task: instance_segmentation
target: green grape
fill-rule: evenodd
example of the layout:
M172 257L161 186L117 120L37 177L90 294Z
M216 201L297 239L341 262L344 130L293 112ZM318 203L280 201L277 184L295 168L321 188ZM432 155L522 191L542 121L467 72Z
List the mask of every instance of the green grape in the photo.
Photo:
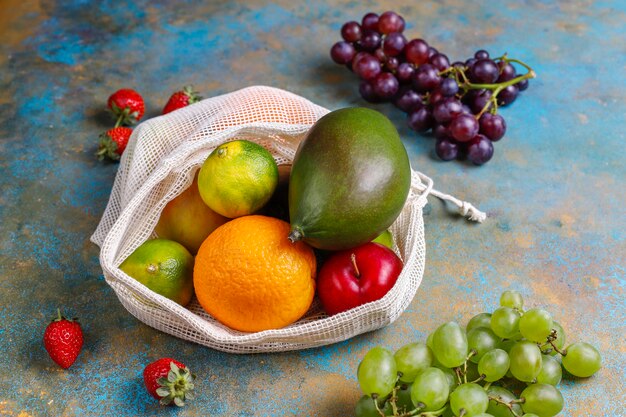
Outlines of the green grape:
M493 312L490 323L491 328L498 337L509 339L516 337L519 333L519 326L520 314L518 311L508 307L500 307Z
M478 373L485 376L485 380L489 382L494 382L504 377L509 369L510 361L509 356L506 351L499 349L495 349L486 353L481 359L478 364Z
M434 335L434 332L431 332L428 336L426 341L426 345L432 350L433 347L432 343Z
M434 333L432 343L432 349L437 360L445 366L450 368L459 366L464 363L468 353L468 345L466 335L457 323L453 322L449 322L440 326Z
M557 322L553 321L553 324L552 329L557 332L556 333L556 338L553 342L556 347L560 350L565 346L566 336L565 332L562 326ZM553 349L552 349L550 353L552 355L556 355L557 351Z
M415 409L414 405L411 398L411 392L412 384L401 384L398 389L396 394L397 398L396 401L396 405L401 414L403 413L411 411Z
M509 353L511 348L517 343L517 341L512 339L508 339L501 341L497 346L497 348L501 349Z
M475 414L471 416L473 417L495 417L491 414L487 413L479 413L481 414Z
M526 413L521 417L540 417L537 414L531 413Z
M413 404L417 407L424 406L419 410L424 411L434 411L443 407L447 402L449 394L449 386L447 378L442 370L432 367L426 369L416 377L411 388L411 397Z
M484 354L496 348L501 339L489 328L480 327L470 330L467 334L468 347L471 352L472 348L477 353L471 357L470 362L478 363Z
M355 411L356 417L381 417L379 413L376 408L375 401L374 399L366 395L364 395L357 403L355 407ZM379 406L386 416L393 416L393 411L390 402L385 402L384 406Z
M467 361L466 378L469 383L470 382L479 379L480 375L478 371L478 365L472 362ZM461 368L463 369L463 365Z
M390 351L379 346L372 349L365 355L358 368L357 373L358 382L364 394L371 396L375 394L380 397L384 397L391 393L395 385L397 377L397 369L393 355Z
M563 367L571 374L578 377L589 377L599 370L601 366L601 356L597 349L588 343L582 342L576 342L567 347L565 356L563 356L562 361Z
M525 399L522 404L522 408L525 413L534 413L541 417L551 417L556 415L562 410L564 403L561 393L554 386L547 384L532 384L522 391L520 398Z
M397 367L398 372L403 373L399 381L406 382L412 382L419 373L432 365L433 357L431 349L423 343L412 343L404 346L394 353L394 357Z
M472 329L480 327L485 327L490 328L491 314L489 313L479 313L470 319L466 327L466 332L469 333Z
M488 409L487 407L487 412L491 414L495 417L515 417L520 415L522 411L520 404L516 403L512 405L512 409L515 414L512 413L510 409L506 406L491 399L490 399ZM509 403L518 398L513 393L503 387L495 386L490 386L487 391L489 398L499 398L502 401Z
M510 363L510 370L514 377L519 380L525 382L530 382L534 380L540 372L542 362L540 349L534 343L526 341L522 341L516 343L511 349L509 353Z
M531 341L536 342L545 342L553 327L553 321L550 313L542 309L535 308L527 311L523 314L519 320L519 330L522 336Z
M542 364L540 372L537 377L535 382L540 383L549 384L554 386L558 385L561 380L562 376L562 369L561 364L557 359L552 356L548 355L542 355Z
M486 412L489 402L487 394L483 388L479 385L474 383L466 383L457 387L450 395L450 406L452 410L456 415L460 414L462 409L465 410L465 416L469 417Z
M433 367L435 367L441 370L445 375L448 381L449 388L450 392L452 391L457 384L457 376L454 370L450 368L448 368L444 366L439 363L433 363Z
M518 291L514 290L508 290L503 292L500 298L500 305L504 307L514 308L515 309L522 310L523 306L523 297Z

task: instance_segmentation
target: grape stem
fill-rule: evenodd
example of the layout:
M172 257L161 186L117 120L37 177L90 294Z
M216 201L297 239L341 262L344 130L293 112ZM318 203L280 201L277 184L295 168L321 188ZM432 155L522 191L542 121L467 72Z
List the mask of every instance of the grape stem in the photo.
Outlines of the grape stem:
M477 354L477 351L474 349L472 349L469 353L464 362L463 367L463 379L464 383L467 383L467 364L470 359Z
M547 340L545 343L539 346L542 351L542 353L549 353L553 350L562 355L562 356L566 356L568 351L559 349L555 344L555 340L556 340L558 336L557 331L556 329L552 329L550 334L548 335ZM545 351L542 349L547 345L551 345L552 349L549 349Z
M463 382L461 376L462 372L460 367L456 367L458 368L455 368L455 372L457 376L458 380L458 384L461 385Z
M419 409L414 410L410 412L401 415L398 417L409 417L413 416L420 417L435 417L440 416L446 411L447 407L448 406L444 406L444 407L438 410L425 412L420 412Z
M376 398L372 397L372 399L374 403L375 407L377 411L381 417L386 417L384 412L380 407Z
M536 74L534 70L525 63L517 59L509 58L506 53L501 57L495 59L500 60L506 63L513 62L522 66L527 70L526 74L521 75L505 82L488 84L475 84L470 82L465 73L467 68L461 68L451 67L441 72L440 74L453 73L460 88L466 91L476 89L483 89L492 91L492 95L481 111L475 116L477 120L488 110L491 105L492 108L491 113L496 114L498 105L497 102L497 96L503 89L527 79L535 78Z
M476 379L472 381L469 382L471 383L476 383L480 382L486 378L486 376L487 375L483 374L481 375Z
M506 406L515 417L521 417L521 415L516 412L513 408L513 405L517 403L524 403L525 399L513 400L509 402L503 400L500 396L496 396L488 395L489 400L493 401L499 404Z

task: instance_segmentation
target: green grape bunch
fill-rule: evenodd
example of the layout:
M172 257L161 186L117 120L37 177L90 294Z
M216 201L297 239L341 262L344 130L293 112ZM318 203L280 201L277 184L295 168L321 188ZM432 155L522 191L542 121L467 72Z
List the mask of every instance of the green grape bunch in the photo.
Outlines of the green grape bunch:
M444 323L431 333L425 342L410 342L394 352L380 346L370 349L358 366L357 377L363 396L357 403L355 409L356 417L439 417L552 417L560 413L564 406L564 399L558 387L563 377L572 376L582 378L592 377L601 367L601 356L596 348L586 342L576 342L566 346L566 335L562 326L554 320L549 312L540 308L524 309L524 299L518 291L508 290L501 294L499 307L491 313L483 312L472 317L464 328L455 322Z

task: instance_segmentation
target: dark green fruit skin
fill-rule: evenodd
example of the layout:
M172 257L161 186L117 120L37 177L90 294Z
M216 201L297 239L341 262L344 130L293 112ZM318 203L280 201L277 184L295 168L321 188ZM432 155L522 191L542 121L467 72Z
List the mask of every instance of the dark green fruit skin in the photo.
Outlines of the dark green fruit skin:
M294 241L302 239L312 246L320 249L335 250L348 249L368 242L375 238L393 223L405 204L410 189L411 175L409 159L395 127L388 118L376 111L364 108L347 108L331 112L320 119L310 130L300 145L294 159L289 183L289 208L292 232L289 237Z

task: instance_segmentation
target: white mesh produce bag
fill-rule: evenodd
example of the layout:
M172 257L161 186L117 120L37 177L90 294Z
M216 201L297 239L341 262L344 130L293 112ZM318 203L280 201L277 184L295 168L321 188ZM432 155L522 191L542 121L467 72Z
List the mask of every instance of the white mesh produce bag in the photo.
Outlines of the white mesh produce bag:
M151 119L137 126L123 155L106 210L91 240L101 248L100 261L106 281L111 286L126 309L144 323L169 334L219 350L236 353L283 351L307 348L334 343L384 326L395 321L411 302L422 279L425 262L425 244L422 211L429 193L451 201L472 220L482 221L486 216L469 204L434 191L431 179L418 172L412 172L411 190L404 208L392 227L397 252L405 265L394 287L381 299L330 317L324 314L317 299L303 318L288 327L254 333L245 333L228 328L208 315L195 299L184 307L152 291L120 270L119 265L139 246L154 235L153 230L165 205L190 185L196 172L215 147L228 140L247 139L263 145L272 153L279 164L292 161L299 143L313 123L329 111L299 96L279 89L255 86L202 101L169 114Z

